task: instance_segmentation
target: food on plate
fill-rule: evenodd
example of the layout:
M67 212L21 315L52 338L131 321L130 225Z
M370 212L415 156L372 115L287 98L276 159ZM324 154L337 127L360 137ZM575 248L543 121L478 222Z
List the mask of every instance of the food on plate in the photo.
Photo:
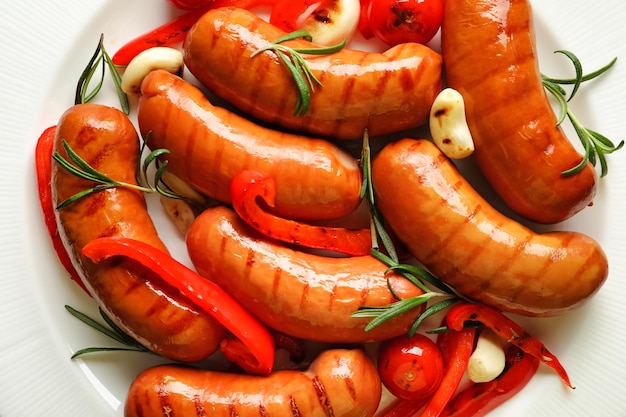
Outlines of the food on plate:
M443 90L436 98L430 110L429 127L433 142L439 147L446 156L452 159L461 159L470 156L474 150L474 145L472 136L468 126L465 114L465 106L463 96L457 91L448 87Z
M230 182L235 175L245 169L257 170L275 179L277 186L276 204L272 211L282 217L305 220L315 220L341 217L352 213L360 203L361 173L356 159L340 148L326 141L277 131L263 127L224 108L213 106L200 89L186 81L165 71L159 70L151 73L144 79L138 110L138 121L140 130L152 149L159 148L169 149L168 169L202 193L221 202L230 202Z
M603 284L608 274L608 263L605 253L596 241L581 233L560 231L539 234L498 212L464 179L454 165L432 142L425 140L403 139L386 145L374 158L372 164L372 180L378 206L390 227L411 253L437 277L467 297L506 311L531 316L547 316L561 314L583 305Z
M407 42L414 42L426 45L436 35L440 28L443 16L444 0L362 0L368 4L366 19L369 25L369 30L379 39L390 45L395 45Z
M271 207L275 206L276 184L274 179L257 171L245 170L237 174L231 182L230 186L232 206L236 213L251 227L263 234L277 240L307 248L332 251L354 256L369 254L372 246L372 237L369 229L341 227L336 227L324 225L319 226L278 217L266 211L266 207Z
M335 139L360 139L367 128L372 136L392 133L419 126L427 122L431 104L442 87L441 56L427 47L413 42L395 46L384 53L376 53L345 49L326 55L303 54L302 58L311 73L320 83L310 95L310 104L305 114L293 113L298 107L299 90L288 68L277 54L266 49L286 33L246 10L237 8L221 8L210 11L202 17L190 31L184 45L185 63L191 73L213 93L255 118L286 128ZM279 44L292 50L299 48L315 49L316 45L305 40L294 40Z
M408 337L404 335L383 342L380 348L377 365L382 383L398 398L413 400L426 398L437 389L443 377L443 358L438 346L428 337L419 333Z
M313 43L329 46L337 44L343 41L349 41L356 30L359 22L361 5L360 0L282 0L276 2L272 7L269 22L273 25L287 32L291 32L301 29L307 30Z
M353 257L330 257L294 250L257 233L238 217L235 212L225 206L217 206L206 210L196 218L188 232L186 242L190 258L198 273L222 287L267 326L289 335L313 341L333 343L351 343L377 341L407 333L420 308L395 318L368 332L363 331L369 320L351 318L350 314L362 306L384 306L397 300L390 288L401 298L409 298L421 295L422 291L416 286L397 274L387 271L387 267L370 255Z
M167 252L147 212L145 198L140 191L123 188L109 188L80 198L57 212L59 233L82 280L98 304L117 325L149 349L170 359L186 362L201 360L213 354L226 333L224 327L183 299L177 293L155 285L157 278L136 264L123 261L108 261L96 265L80 254L82 248L93 239L105 236L122 236L139 240ZM68 109L61 117L57 126L54 150L67 159L66 143L73 149L80 150L80 156L95 169L116 180L136 184L135 171L139 154L139 142L135 128L127 116L115 108L96 104L79 104ZM52 167L52 185L54 206L77 194L93 187L93 183L78 177L54 163Z
M465 99L467 119L475 144L475 157L478 165L491 185L513 211L533 221L541 223L555 223L565 220L591 204L596 193L597 176L594 168L589 162L579 171L571 175L563 175L565 171L577 165L583 158L558 126L557 119L546 93L538 66L531 10L528 0L489 0L483 1L447 0L445 4L441 43L448 85L461 93Z
M124 410L125 417L154 417L166 415L175 416L208 415L217 417L246 416L301 416L370 417L374 415L381 397L381 386L376 367L362 350L330 349L319 354L306 371L288 370L278 371L265 377L226 373L169 365L162 365L145 370L131 383Z

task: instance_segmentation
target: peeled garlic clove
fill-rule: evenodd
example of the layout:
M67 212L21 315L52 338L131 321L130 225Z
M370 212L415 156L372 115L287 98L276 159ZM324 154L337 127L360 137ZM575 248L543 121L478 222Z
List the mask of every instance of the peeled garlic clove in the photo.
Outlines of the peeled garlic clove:
M467 371L469 379L475 383L489 382L496 378L501 374L505 367L506 361L506 356L502 342L499 336L489 329L483 329L479 335L476 347L469 360Z
M153 47L139 53L127 66L122 77L121 87L124 92L130 95L136 95L140 94L141 83L146 75L153 70L162 69L174 74L181 74L184 66L182 52L176 49L167 47Z
M474 150L474 142L466 120L465 111L465 104L462 95L457 91L451 88L446 88L437 96L431 108L429 123L430 130L433 141L446 156L453 159L462 159L472 154Z
M356 30L360 16L360 0L331 0L322 5L309 16L303 23L302 28L308 31L311 35L313 42L325 46L331 46L350 39Z

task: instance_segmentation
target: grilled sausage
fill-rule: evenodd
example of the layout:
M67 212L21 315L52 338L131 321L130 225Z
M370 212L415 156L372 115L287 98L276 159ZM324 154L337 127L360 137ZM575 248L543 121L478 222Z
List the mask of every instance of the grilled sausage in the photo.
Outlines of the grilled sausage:
M597 242L585 235L574 232L553 232L538 234L501 214L479 195L431 141L405 139L388 145L375 157L372 167L372 179L379 207L392 229L410 252L437 276L466 296L502 310L532 316L546 316L560 314L580 306L601 287L608 274L608 263L604 252Z
M194 222L188 232L186 241L191 260L200 275L212 280L227 291L262 322L272 328L292 336L314 341L333 343L355 343L382 340L406 333L419 311L408 312L365 333L364 329L370 318L351 318L350 314L363 306L381 307L397 301L389 289L387 281L401 298L409 298L423 294L419 289L404 278L392 273L385 275L386 266L369 255L345 258L336 258L296 251L257 233L228 208L221 206L205 210Z
M213 319L184 300L176 293L160 285L157 277L130 261L110 260L96 265L80 254L82 249L92 239L108 236L122 236L140 240L165 251L166 247L160 239L147 211L143 193L125 188L109 188L86 196L57 212L60 235L82 280L98 304L117 325L149 349L170 359L182 361L196 361L213 354L226 333L225 329ZM118 181L136 184L135 169L139 152L138 138L134 127L126 115L114 108L93 104L80 104L69 109L59 119L55 141L55 150L68 159L61 141L66 141L76 153L97 170ZM55 163L52 168L53 201L56 205L73 195L94 186L92 182L78 178Z
M589 162L577 175L565 176L562 172L576 166L582 158L557 124L557 120L543 86L538 66L531 10L528 0L446 0L442 32L442 47L447 83L463 95L466 105L467 120L475 143L475 156L479 167L495 190L513 211L533 221L541 223L555 223L567 219L590 204L596 193L596 171Z
M151 148L167 148L170 152L168 169L201 192L221 202L230 202L229 184L233 177L243 169L257 170L276 179L277 189L276 204L273 211L282 217L305 220L329 219L351 214L360 204L361 173L356 159L346 152L324 140L278 132L258 125L223 108L213 106L199 89L182 79L165 71L152 71L143 81L138 113L139 127Z
M381 384L375 367L367 356L360 350L333 349L322 352L312 363L307 371L285 370L276 372L266 377L226 373L168 365L163 365L144 370L131 384L125 406L124 417L201 416L224 417L282 416L331 417L366 417L374 415L381 397Z
M372 136L393 133L423 125L428 119L430 107L442 87L442 64L440 55L423 45L412 43L397 45L382 54L345 49L330 55L302 55L311 71L323 86L317 86L311 96L310 109L302 116L293 113L299 96L292 75L274 52L264 52L252 57L255 52L286 34L247 10L235 8L220 8L207 12L188 33L184 47L184 60L191 73L211 91L241 110L263 121L310 134L339 139L352 139L361 138L366 127ZM295 40L282 44L295 48L313 48L317 46L304 40Z

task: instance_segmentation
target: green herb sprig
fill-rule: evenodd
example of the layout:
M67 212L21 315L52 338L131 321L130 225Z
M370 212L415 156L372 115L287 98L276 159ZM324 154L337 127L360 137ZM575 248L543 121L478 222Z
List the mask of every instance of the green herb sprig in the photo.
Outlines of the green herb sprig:
M567 176L573 175L581 171L588 161L595 167L599 160L601 168L601 178L608 174L608 167L606 155L615 152L624 146L624 139L615 145L610 139L594 130L585 128L578 118L572 112L568 103L574 98L582 83L592 80L607 72L615 63L617 58L612 59L608 64L597 70L587 74L583 73L582 65L578 57L571 52L564 50L559 50L554 52L565 55L573 64L575 71L575 78L560 79L548 77L542 74L542 82L547 91L556 99L559 109L557 125L561 125L567 117L570 121L584 148L584 155L580 162L575 166L562 172L562 175ZM569 96L562 85L571 85L572 89Z
M105 323L104 324L77 310L70 306L65 305L65 309L76 318L103 334L107 336L126 347L91 347L78 350L71 356L71 359L87 354L91 353L107 351L128 351L149 353L156 354L138 342L126 333L120 328L104 313L102 309L99 309L100 314Z
M331 54L340 51L344 47L346 43L345 39L338 44L326 47L306 48L292 48L281 44L284 42L300 38L311 41L312 37L308 31L303 29L286 34L266 46L257 50L251 54L251 58L265 51L270 51L274 52L288 69L296 84L298 91L298 99L293 114L300 117L304 116L309 110L311 98L311 94L314 93L316 85L322 88L322 83L314 75L302 54L315 55L322 55Z
M101 34L95 51L81 75L77 84L75 95L75 104L88 103L98 94L103 86L106 70L108 68L113 80L120 104L123 112L128 115L130 112L130 107L128 97L121 87L122 78L111 58L104 46L104 35ZM93 89L88 89L99 66L101 69L101 74Z
M361 197L366 199L370 210L370 216L372 235L372 246L371 255L378 259L388 267L388 272L393 271L401 275L422 290L425 294L402 300L389 283L389 288L398 301L382 307L373 307L365 306L352 313L350 317L363 318L372 318L365 328L367 332L391 319L423 305L436 298L446 298L428 307L416 317L408 333L409 338L417 331L425 319L449 307L461 299L454 290L423 268L413 265L400 263L391 238L385 230L383 217L375 204L373 188L371 177L371 154L367 130L364 135L363 146L361 154L361 165L363 176L363 185L361 191ZM383 253L379 247L379 239L387 253ZM441 291L437 292L430 289L425 282Z
M67 141L62 140L62 144L67 154L68 159L64 158L57 150L53 153L52 158L64 169L70 173L80 178L96 183L96 185L81 191L69 197L58 205L56 209L61 210L76 201L84 197L99 191L111 188L119 187L123 187L136 190L147 193L157 193L166 197L176 199L185 199L171 191L163 181L162 178L168 166L168 161L159 162L158 157L171 153L166 149L158 149L149 153L143 160L139 159L135 175L137 184L129 183L115 180L95 169L71 148ZM149 180L148 170L153 163L156 167L156 171L151 184ZM146 145L144 141L139 155L143 154Z

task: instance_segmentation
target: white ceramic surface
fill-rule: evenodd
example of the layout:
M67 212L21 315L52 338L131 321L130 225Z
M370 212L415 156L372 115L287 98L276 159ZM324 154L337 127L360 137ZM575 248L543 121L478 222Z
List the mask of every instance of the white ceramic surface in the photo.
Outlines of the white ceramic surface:
M107 48L111 53L132 37L162 23L175 12L162 0L48 0L23 0L17 3L3 2L0 6L0 57L0 172L0 260L0 417L45 416L82 417L121 417L126 389L136 372L160 360L142 354L102 354L71 361L69 357L76 349L110 342L67 314L62 306L68 304L93 314L94 306L66 276L57 262L44 229L38 206L33 162L35 141L44 128L53 124L73 100L75 82L94 49L100 33L104 33ZM559 227L582 231L601 241L610 259L611 271L607 284L587 306L564 317L538 320L520 319L527 329L544 341L561 359L577 388L573 391L564 387L554 373L544 366L523 393L496 411L493 416L605 417L626 415L626 319L623 313L623 297L626 293L626 259L621 252L626 245L626 198L622 191L626 183L626 150L609 157L611 173L602 180L595 205ZM564 0L538 1L534 1L542 68L549 75L569 74L566 61L551 53L558 48L574 51L588 70L595 69L617 55L620 60L610 74L582 89L572 106L583 122L616 140L624 138L626 123L626 71L622 63L626 58L626 11L619 0L607 0L593 4ZM159 222L163 234L177 241L176 233L167 222ZM184 248L174 244L174 255L185 258Z

